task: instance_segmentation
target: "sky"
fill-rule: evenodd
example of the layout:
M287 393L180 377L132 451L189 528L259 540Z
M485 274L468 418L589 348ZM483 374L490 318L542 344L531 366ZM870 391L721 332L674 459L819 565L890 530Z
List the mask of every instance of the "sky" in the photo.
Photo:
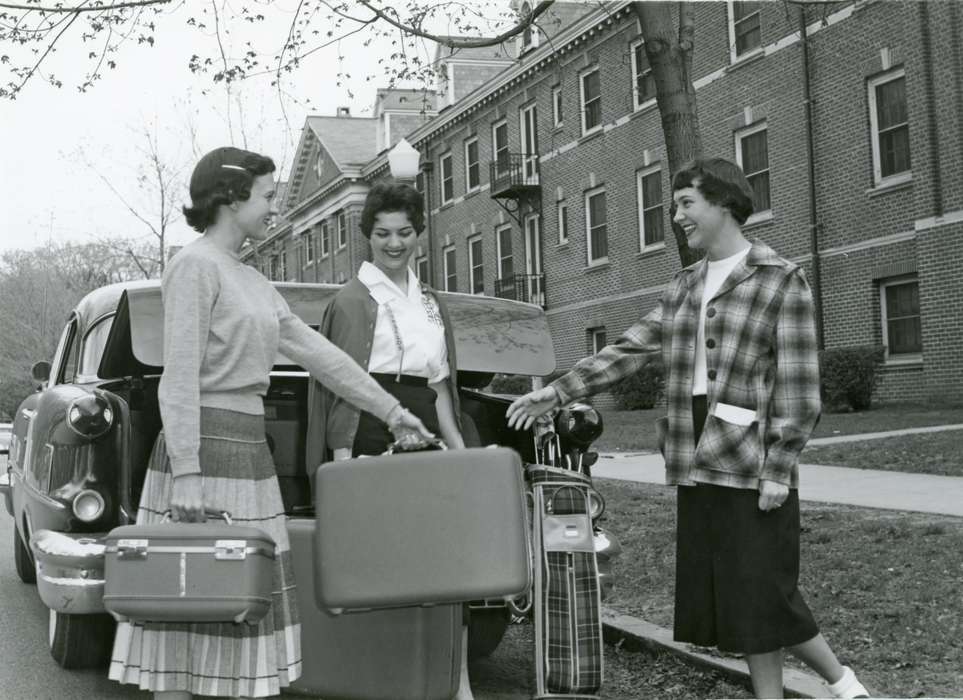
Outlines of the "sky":
M50 65L65 85L58 89L38 80L29 84L16 100L0 100L0 190L3 194L0 221L0 252L16 249L30 249L48 242L89 242L106 237L131 237L156 242L147 226L130 213L105 179L139 212L147 212L154 198L144 197L137 187L137 169L143 164L144 127L153 125L163 157L171 163L182 163L184 183L195 159L190 130L196 132L196 150L201 153L232 142L225 90L213 84L210 75L193 76L186 66L191 53L209 54L217 41L185 26L183 12L159 19L153 48L128 44L119 56L118 67L84 94L74 87L83 79L86 63L76 61L90 49L76 36L61 46ZM391 54L390 41L381 39L366 47L358 34L306 58L287 86L284 107L268 76L245 81L235 89L235 108L231 112L234 145L243 145L239 132L245 132L249 148L272 156L285 178L307 114L333 115L340 106L350 106L352 116L370 116L376 89L385 86L383 77L366 82L365 76L379 74L378 57ZM168 231L168 245L182 245L197 236L179 217ZM258 27L259 37L270 36L279 44L289 27L282 15L275 24ZM353 77L348 85L336 86L339 53ZM246 37L237 35L228 38L227 54L238 51ZM186 188L178 192L179 201L186 197ZM433 52L433 44L424 46L425 53Z

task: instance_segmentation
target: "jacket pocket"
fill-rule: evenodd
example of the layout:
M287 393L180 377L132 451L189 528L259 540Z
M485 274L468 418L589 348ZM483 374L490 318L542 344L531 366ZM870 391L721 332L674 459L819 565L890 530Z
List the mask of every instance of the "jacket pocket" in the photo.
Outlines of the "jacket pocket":
M665 455L665 447L668 429L668 416L663 416L655 421L655 429L657 440L657 446L664 458Z
M750 477L760 475L762 460L762 447L760 439L758 422L754 420L746 426L724 420L714 413L709 414L695 455L697 463L705 468Z

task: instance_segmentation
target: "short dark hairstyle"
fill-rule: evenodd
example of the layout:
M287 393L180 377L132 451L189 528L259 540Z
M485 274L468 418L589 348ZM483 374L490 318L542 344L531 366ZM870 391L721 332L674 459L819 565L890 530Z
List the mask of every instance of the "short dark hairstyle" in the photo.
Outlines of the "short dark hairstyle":
M699 158L688 163L673 176L672 191L694 186L708 202L728 209L734 218L742 226L753 212L752 198L754 193L742 169L736 164L722 158Z
M192 205L183 207L184 218L192 228L201 233L216 222L219 207L239 201L246 201L250 198L252 185L255 178L275 171L275 165L271 158L253 152L231 147L223 147L214 150L203 156L194 168L189 187Z
M366 238L370 238L373 229L376 216L380 213L387 212L402 212L406 213L416 233L420 234L425 228L424 217L424 199L421 193L409 184L393 181L386 181L375 184L367 195L361 217L361 231Z

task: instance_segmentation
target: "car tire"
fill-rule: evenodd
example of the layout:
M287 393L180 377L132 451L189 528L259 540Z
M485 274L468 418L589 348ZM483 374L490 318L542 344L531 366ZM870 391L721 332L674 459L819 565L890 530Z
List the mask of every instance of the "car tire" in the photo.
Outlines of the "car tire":
M115 623L113 618L105 614L70 615L49 610L48 642L52 657L64 669L99 669L106 668L109 662L114 639Z
M468 657L470 661L490 656L499 645L510 623L510 615L507 608L500 607L498 608L488 608L472 609L470 613L468 636Z
M13 527L13 542L15 566L17 574L23 583L30 584L36 583L36 567L30 552L17 527Z

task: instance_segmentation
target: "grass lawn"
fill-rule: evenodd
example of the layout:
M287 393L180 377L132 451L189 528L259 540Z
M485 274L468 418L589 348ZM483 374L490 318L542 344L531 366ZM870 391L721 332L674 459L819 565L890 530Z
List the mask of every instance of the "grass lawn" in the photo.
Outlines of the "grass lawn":
M822 630L842 662L855 668L861 680L882 697L963 697L963 557L963 519L821 504L802 504L802 559L800 587ZM673 488L597 479L597 486L608 502L603 525L619 537L625 551L615 564L616 590L606 605L665 627L672 627L675 527L675 493Z
M866 411L849 413L824 413L812 437L826 437L948 424L963 424L963 406L936 406L909 404L880 404ZM665 413L664 407L649 410L627 411L603 410L604 431L595 448L605 451L623 450L630 451L653 451L657 449L653 422ZM961 439L957 432L957 440Z
M963 477L963 429L936 433L908 435L874 440L807 447L800 456L803 463L824 464L859 468L935 474Z

